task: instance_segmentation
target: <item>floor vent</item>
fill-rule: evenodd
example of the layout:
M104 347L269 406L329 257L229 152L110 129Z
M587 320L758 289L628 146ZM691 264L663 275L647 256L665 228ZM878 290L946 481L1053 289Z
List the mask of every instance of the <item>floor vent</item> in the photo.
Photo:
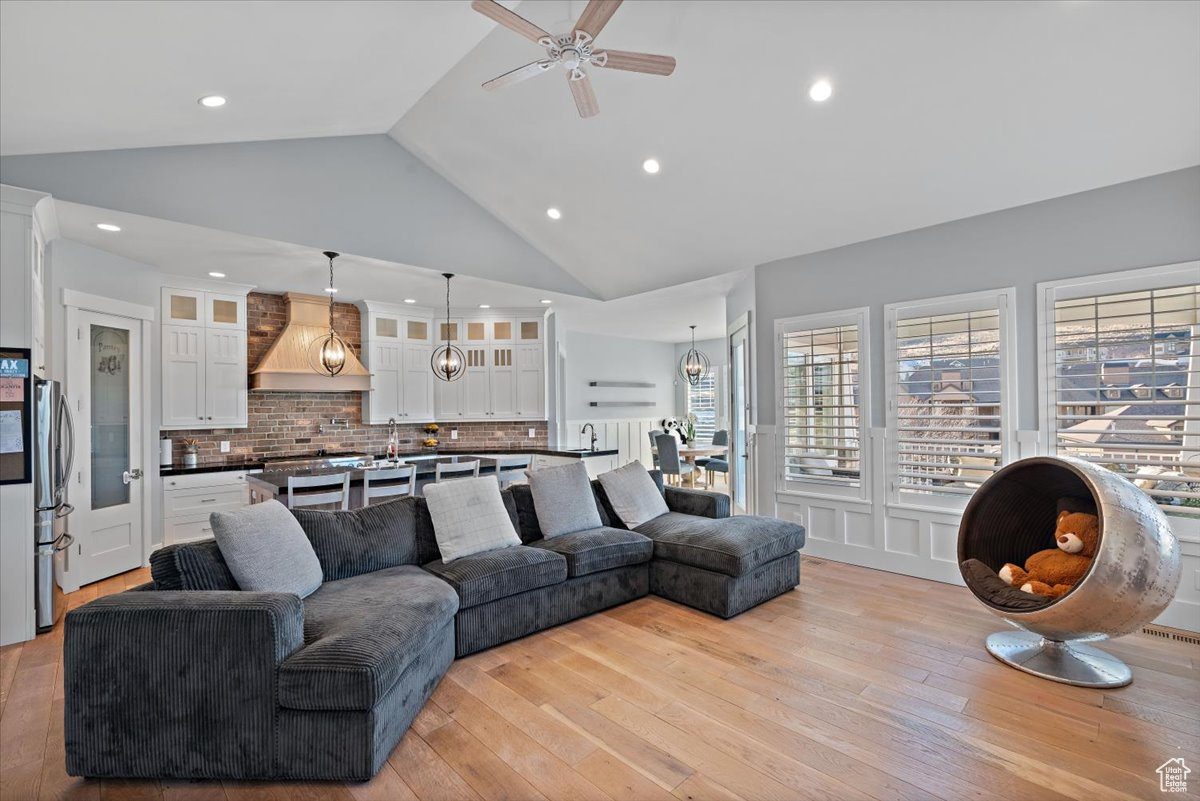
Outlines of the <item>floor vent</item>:
M1153 625L1147 625L1142 628L1142 633L1148 634L1154 636L1195 645L1200 645L1200 635L1195 634L1161 626Z

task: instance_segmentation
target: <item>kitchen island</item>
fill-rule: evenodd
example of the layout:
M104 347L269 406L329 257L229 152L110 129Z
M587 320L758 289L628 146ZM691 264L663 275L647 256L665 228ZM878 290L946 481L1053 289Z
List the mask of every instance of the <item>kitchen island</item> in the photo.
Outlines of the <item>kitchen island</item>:
M437 465L479 461L479 476L495 475L499 456L527 455L531 456L530 469L535 470L583 459L592 475L614 468L617 454L616 450L562 450L538 449L534 451L507 450L502 453L492 454L476 451L457 453L444 452L401 455L398 464L415 466L417 495L421 494L423 486L434 481ZM248 472L245 477L249 490L250 503L260 503L269 500L277 500L287 506L287 481L290 477L350 474L350 490L349 509L362 506L362 487L364 474L375 468L364 464L348 464L321 466L307 466L294 462L276 467L267 462L261 472ZM378 467L390 467L391 463L375 460Z

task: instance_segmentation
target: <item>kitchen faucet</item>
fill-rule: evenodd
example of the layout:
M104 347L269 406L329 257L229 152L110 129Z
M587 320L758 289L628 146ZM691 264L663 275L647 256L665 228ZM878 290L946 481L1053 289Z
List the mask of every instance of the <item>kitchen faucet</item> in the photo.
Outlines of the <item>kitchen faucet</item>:
M590 446L590 450L595 451L596 449L597 435L596 436L594 425L590 422L583 425L580 431L581 435L589 429L591 430Z

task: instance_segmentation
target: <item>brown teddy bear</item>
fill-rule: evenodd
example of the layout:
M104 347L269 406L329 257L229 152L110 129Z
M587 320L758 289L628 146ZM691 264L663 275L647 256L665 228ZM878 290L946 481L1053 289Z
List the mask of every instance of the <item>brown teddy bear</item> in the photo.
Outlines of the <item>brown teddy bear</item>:
M1057 517L1055 535L1057 548L1039 551L1027 558L1025 568L1009 563L1004 565L999 572L1000 578L1010 585L1026 592L1052 598L1062 597L1087 573L1099 543L1099 521L1097 515L1063 509Z

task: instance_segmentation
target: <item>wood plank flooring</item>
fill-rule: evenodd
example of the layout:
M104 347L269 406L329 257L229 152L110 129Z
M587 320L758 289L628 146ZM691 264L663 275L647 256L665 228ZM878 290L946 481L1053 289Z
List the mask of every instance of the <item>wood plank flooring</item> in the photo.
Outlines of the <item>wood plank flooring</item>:
M814 559L804 559L802 587L727 622L652 596L456 662L378 777L367 783L303 783L84 781L64 775L61 628L32 642L0 649L0 799L207 800L344 799L348 801L455 801L459 799L632 799L652 801L844 799L1041 800L1145 799L1160 796L1155 768L1178 755L1193 764L1192 798L1200 794L1200 647L1139 634L1103 645L1134 667L1134 685L1115 691L1087 690L1042 681L996 663L981 647L984 636L1004 626L961 588ZM70 608L147 580L141 570L91 585L68 597Z

